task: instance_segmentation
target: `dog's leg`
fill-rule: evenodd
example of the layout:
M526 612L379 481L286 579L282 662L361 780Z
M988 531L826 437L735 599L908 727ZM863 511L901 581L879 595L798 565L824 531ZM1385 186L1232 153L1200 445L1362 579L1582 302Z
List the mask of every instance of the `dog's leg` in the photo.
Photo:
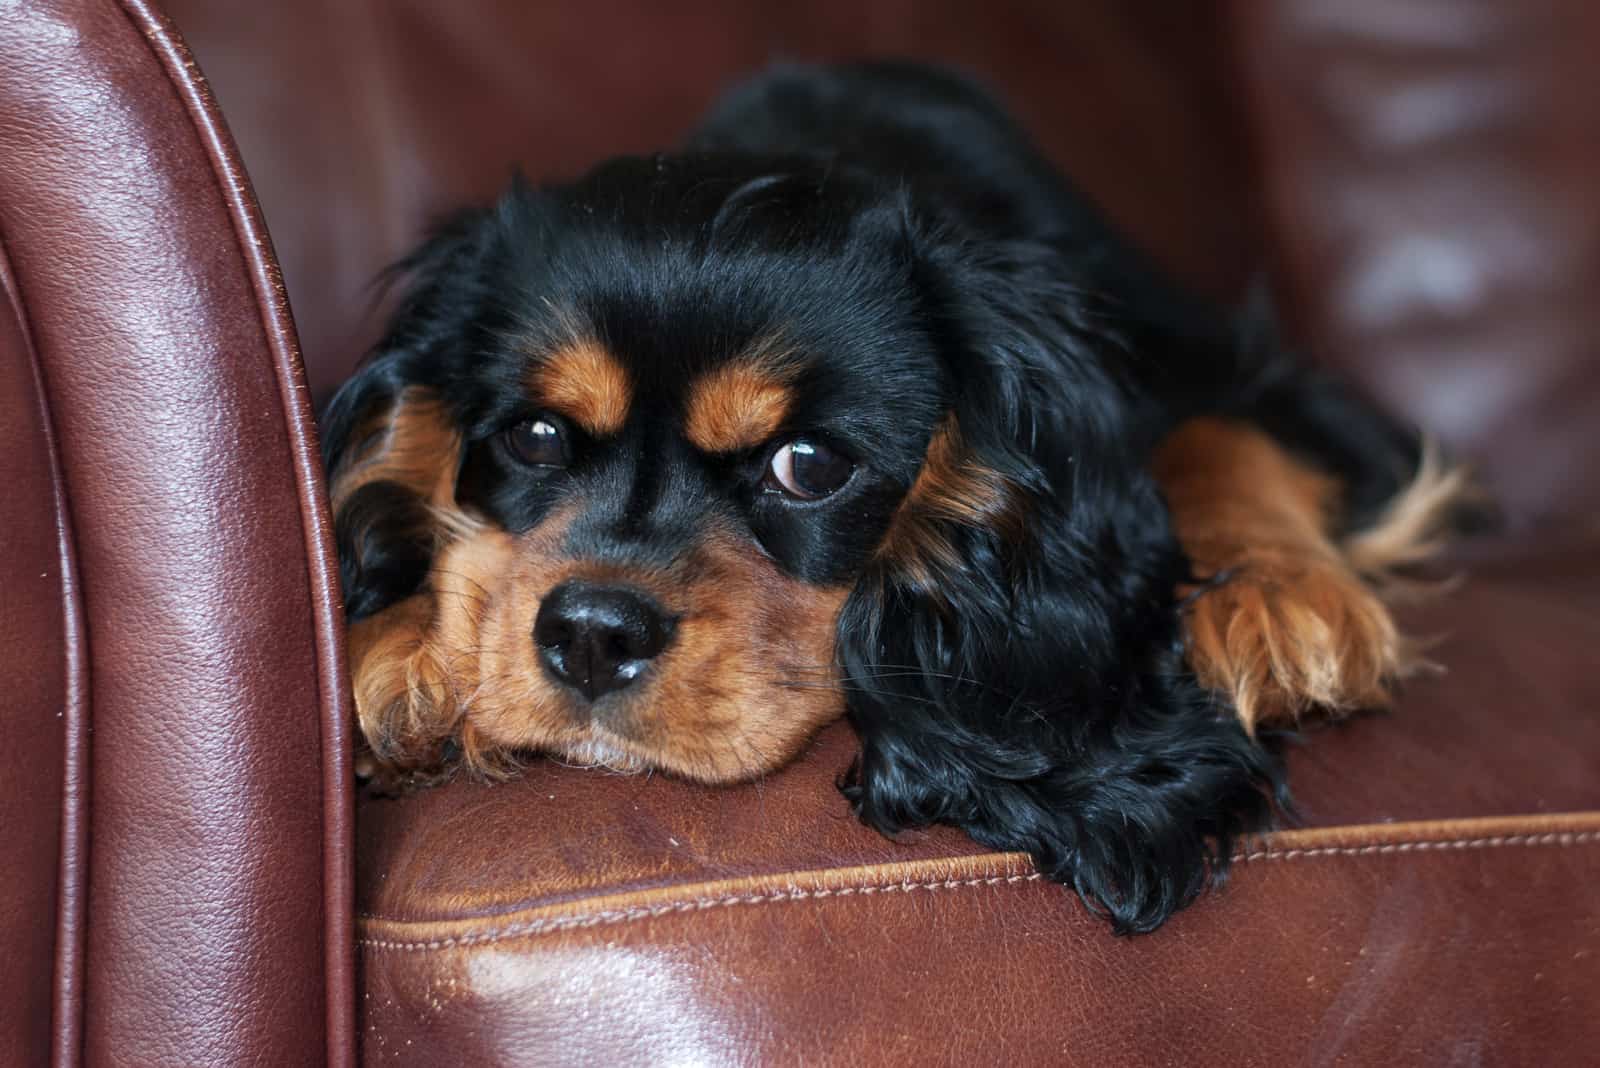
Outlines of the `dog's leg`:
M1397 627L1379 594L1391 567L1417 562L1434 548L1438 521L1462 490L1461 476L1425 462L1413 484L1396 496L1376 522L1340 543L1332 535L1340 486L1334 479L1300 462L1261 430L1242 422L1203 417L1181 425L1158 449L1153 466L1171 508L1175 528L1202 584L1191 591L1184 629L1190 662L1203 684L1230 697L1245 728L1296 719L1308 709L1342 712L1385 705L1391 684L1423 664Z

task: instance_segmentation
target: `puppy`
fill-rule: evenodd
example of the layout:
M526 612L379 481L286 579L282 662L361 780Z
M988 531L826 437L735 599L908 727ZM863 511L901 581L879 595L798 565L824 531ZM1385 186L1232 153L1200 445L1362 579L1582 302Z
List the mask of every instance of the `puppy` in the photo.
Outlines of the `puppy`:
M1236 836L1268 824L1282 775L1253 728L1312 708L1378 705L1408 656L1372 582L1425 552L1458 482L1423 461L1418 443L1349 393L1171 287L1139 261L988 98L960 78L912 65L779 69L729 94L679 154L609 160L567 186L514 186L495 207L460 214L398 268L411 281L385 340L325 412L324 431L367 772L394 786L427 782L460 769L497 777L535 750L623 770L654 768L712 784L748 779L783 765L821 725L848 713L862 746L844 787L862 820L882 831L953 823L994 849L1021 850L1127 932L1152 930L1222 870Z

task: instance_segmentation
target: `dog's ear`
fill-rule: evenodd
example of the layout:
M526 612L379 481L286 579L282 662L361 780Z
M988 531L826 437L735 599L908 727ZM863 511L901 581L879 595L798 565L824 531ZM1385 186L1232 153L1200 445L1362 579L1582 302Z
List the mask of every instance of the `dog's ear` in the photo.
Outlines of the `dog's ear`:
M993 848L1028 852L1046 876L1073 886L1088 904L1108 911L1118 931L1148 931L1192 899L1226 863L1236 836L1269 820L1275 764L1197 684L1181 662L1175 589L1185 567L1160 496L1144 469L1145 429L1135 388L1117 377L1117 362L1130 359L1051 248L1029 245L976 251L936 243L920 251L920 283L950 377L951 412L932 434L925 460L872 564L844 607L837 648L862 752L845 785L863 819L886 833L933 823L955 824Z
M421 587L440 539L462 518L455 503L455 483L461 459L461 439L439 389L458 355L465 355L475 342L475 331L491 299L483 284L483 261L494 252L496 219L503 210L465 212L450 220L413 254L390 269L387 281L406 286L385 336L358 373L342 386L322 413L321 430L347 613L356 622L412 595Z
M455 479L460 456L460 439L440 399L426 386L406 386L381 392L370 378L365 384L374 394L371 411L331 458L330 492L347 616L354 623L414 594L423 584L439 542L456 516Z
M414 254L391 270L391 280L405 286L387 333L360 371L342 386L322 414L321 428L347 617L351 624L349 647L358 718L371 753L363 756L363 774L391 787L439 771L458 716L449 674L439 663L432 639L437 591L428 582L435 558L445 544L479 527L455 499L463 446L458 413L449 410L442 387L460 361L471 358L494 302L487 282L495 273L486 259L496 254L498 223L508 209L464 213L449 222Z

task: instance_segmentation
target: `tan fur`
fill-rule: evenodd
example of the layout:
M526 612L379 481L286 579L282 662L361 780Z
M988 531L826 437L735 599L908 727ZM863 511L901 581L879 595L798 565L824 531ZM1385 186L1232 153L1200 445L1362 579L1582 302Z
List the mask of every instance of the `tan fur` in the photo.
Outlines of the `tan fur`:
M1484 498L1466 468L1446 466L1433 442L1427 440L1415 479L1388 506L1372 527L1352 534L1341 544L1346 558L1352 567L1391 600L1435 592L1441 588L1440 583L1420 583L1400 573L1436 555L1447 544L1450 519L1464 503L1481 506Z
M1226 575L1226 580L1196 592L1185 622L1189 657L1203 684L1230 697L1245 728L1297 719L1311 707L1336 713L1387 704L1392 683L1424 666L1416 646L1401 635L1380 595L1394 581L1393 568L1419 563L1439 547L1440 522L1466 487L1464 477L1430 458L1378 523L1339 546L1328 533L1338 486L1330 479L1297 462L1260 430L1218 419L1196 419L1179 428L1159 449L1152 467L1168 499L1179 538L1200 576Z
M922 586L936 591L939 571L959 570L962 561L945 534L949 523L994 529L1006 538L1020 537L1025 518L1020 495L999 474L974 461L966 452L957 420L950 414L934 429L919 473L897 511L876 555Z
M726 782L754 777L787 762L819 726L843 714L844 702L832 665L833 631L846 591L814 587L783 575L761 552L732 535L714 530L678 564L663 570L633 569L567 557L564 536L572 510L553 516L521 538L482 528L444 546L429 577L429 592L355 625L351 643L359 717L378 770L389 782L425 781L429 764L438 765L445 739L456 738L462 765L490 778L514 767L519 754L538 749L577 763L632 771L656 766L699 781ZM673 640L640 681L590 710L544 673L530 635L540 601L556 584L575 578L631 585L649 594L678 619Z
M683 609L674 641L662 656L653 701L636 723L636 737L651 749L642 755L655 763L664 749L672 754L668 768L696 779L715 783L749 778L785 764L819 727L843 715L844 700L832 665L837 618L848 591L842 588L819 588L786 576L748 540L726 531L712 531L697 550L693 580L656 591L658 597Z
M780 356L758 356L718 366L695 382L689 394L685 415L685 434L689 441L702 451L713 454L734 452L754 448L769 440L781 427L793 399L790 383L793 372Z
M471 651L491 600L488 584L509 553L509 536L480 527L474 537L447 545L431 574L427 590L351 626L349 650L358 721L369 750L369 774L380 769L385 780L426 778L441 768L444 743L453 739L460 745L464 762L490 775L506 770L506 762L476 749L464 732L466 714L480 685L480 674Z
M533 371L530 386L532 395L537 403L570 419L594 436L605 437L616 434L625 424L631 401L631 387L626 370L614 356L595 340L581 340L572 342L539 360Z
M351 626L348 645L358 723L368 746L357 762L364 778L402 776L440 763L442 746L455 729L455 682L427 635L434 615L434 599L421 593Z
M358 756L358 770L386 785L428 774L455 726L455 665L441 659L432 636L438 592L422 592L350 627L348 645L358 721L368 748ZM435 520L441 545L484 531L481 520L462 511L455 500L453 483L462 443L437 396L423 387L412 387L357 432L354 446L330 477L330 499L336 512L359 488L377 482L394 482L416 493L427 504Z
M353 435L356 443L340 466L331 473L330 496L335 512L355 491L372 482L391 481L405 486L436 507L447 510L453 506L453 480L461 443L440 401L429 389L411 386L402 392L395 404L377 415Z

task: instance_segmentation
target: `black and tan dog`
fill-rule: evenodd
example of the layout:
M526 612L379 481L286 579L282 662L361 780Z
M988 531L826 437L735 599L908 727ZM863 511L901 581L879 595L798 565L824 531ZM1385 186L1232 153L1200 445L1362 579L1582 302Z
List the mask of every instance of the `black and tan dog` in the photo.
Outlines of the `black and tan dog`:
M458 769L500 775L530 751L623 769L656 768L713 784L751 778L785 763L821 725L848 713L862 746L846 788L862 818L881 831L951 822L993 847L1022 850L1129 930L1149 930L1197 894L1239 833L1267 824L1281 776L1253 726L1313 707L1377 705L1408 656L1374 584L1423 552L1459 481L1424 462L1418 440L1269 344L1245 344L1234 321L1181 295L1145 268L986 97L956 77L903 65L777 70L728 96L680 154L611 160L568 186L512 188L495 207L459 216L402 265L410 287L386 340L326 412L325 434L368 771L388 783L423 782Z

